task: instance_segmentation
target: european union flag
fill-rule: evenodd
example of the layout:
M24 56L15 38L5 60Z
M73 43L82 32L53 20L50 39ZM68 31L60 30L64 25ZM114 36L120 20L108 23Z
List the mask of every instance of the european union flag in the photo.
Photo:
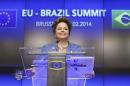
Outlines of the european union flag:
M0 27L16 27L16 10L1 10L0 8Z

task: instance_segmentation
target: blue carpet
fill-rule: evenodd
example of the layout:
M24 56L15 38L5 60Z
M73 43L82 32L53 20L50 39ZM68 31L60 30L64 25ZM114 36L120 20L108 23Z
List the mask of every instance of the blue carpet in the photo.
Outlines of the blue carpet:
M130 74L121 74L123 73L119 74L115 74L111 73L112 74L104 74L106 75L100 74L96 74L96 76L94 78L87 80L87 83L86 81L87 85L85 86L130 86ZM0 86L31 86L32 84L32 83L31 79L21 80L16 80L14 74L0 74Z

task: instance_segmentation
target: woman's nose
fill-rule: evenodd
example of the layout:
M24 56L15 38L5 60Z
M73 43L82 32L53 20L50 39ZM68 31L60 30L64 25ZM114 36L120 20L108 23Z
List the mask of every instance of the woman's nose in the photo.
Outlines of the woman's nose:
M61 32L64 32L66 30L62 29Z
M63 32L64 32L64 30L60 31Z

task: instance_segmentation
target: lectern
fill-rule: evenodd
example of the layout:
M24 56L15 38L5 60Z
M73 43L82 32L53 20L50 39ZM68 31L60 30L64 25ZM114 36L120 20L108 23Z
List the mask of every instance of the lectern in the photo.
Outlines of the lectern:
M53 52L41 52L37 51L34 49L25 49L27 50L23 50L21 58L22 60L25 73L24 74L24 78L27 78L31 80L32 82L31 86L86 86L86 79L88 79L92 78L92 74L94 65L94 56L87 56L86 57L85 52L69 52L65 53ZM23 80L24 82L24 79Z

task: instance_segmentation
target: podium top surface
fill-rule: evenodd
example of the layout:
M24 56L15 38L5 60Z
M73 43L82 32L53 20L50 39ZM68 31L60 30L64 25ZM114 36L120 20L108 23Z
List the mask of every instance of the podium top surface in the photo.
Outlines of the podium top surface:
M77 52L72 51L72 52L61 53L59 52L28 52L28 54L33 55L78 55L82 54L82 55L87 53L85 52L79 52L81 51Z
M67 48L67 52L66 53L62 53L57 50L58 49L53 46L48 47L50 48L46 47L48 48L41 47L39 48L40 47L36 48L32 47L34 48L30 47L32 48L24 47L18 48L22 51L19 52L24 52L29 55L86 55L91 56L89 55L94 56L95 54L95 48L91 47L92 48L80 48L73 46L75 47L71 47Z

